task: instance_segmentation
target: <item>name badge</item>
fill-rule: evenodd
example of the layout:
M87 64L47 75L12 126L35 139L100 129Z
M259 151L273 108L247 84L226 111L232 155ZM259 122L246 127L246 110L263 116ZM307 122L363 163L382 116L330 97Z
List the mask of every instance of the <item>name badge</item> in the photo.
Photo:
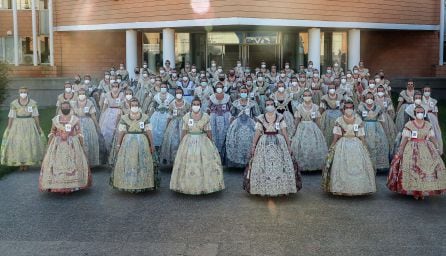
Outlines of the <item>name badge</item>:
M434 106L434 102L429 102L429 105L432 109Z
M225 111L226 111L226 105L222 105L222 110Z
M386 109L388 107L388 103L385 101L384 100L383 105Z
M362 117L367 117L368 116L368 112L366 111L362 111Z
M139 122L139 125L140 129L144 129L145 127L145 123L143 122Z
M354 132L358 132L359 130L359 125L358 124L354 124L353 127Z
M250 109L245 109L244 111L246 115L250 115Z
M194 120L193 119L189 119L188 124L189 126L193 126L194 124Z
M280 130L280 123L278 122L275 123L275 128L276 130Z
M116 104L120 104L121 103L121 99L120 98L116 98L118 99L115 99Z
M65 131L67 132L71 132L72 128L71 124L65 124Z
M90 86L88 89L89 92L92 92L93 90L92 86L91 88Z
M315 112L311 112L311 118L314 119L316 118L316 113Z
M415 139L418 138L418 132L416 131L412 131L411 134L411 138Z
M32 106L28 106L27 108L27 112L32 113L33 111L33 107Z
M178 110L177 109L173 109L173 116L177 116L178 114Z
M84 107L84 113L89 113L90 108L88 107Z
M336 106L339 107L340 105L340 101L336 101Z
M248 95L250 95L250 98L254 98L254 93L252 92Z

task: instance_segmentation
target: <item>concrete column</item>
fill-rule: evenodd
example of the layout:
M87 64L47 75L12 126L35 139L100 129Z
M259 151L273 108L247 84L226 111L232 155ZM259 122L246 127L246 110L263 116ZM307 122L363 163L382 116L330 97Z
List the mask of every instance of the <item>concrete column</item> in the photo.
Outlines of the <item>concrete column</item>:
M318 28L312 28L308 30L309 36L309 44L308 57L308 61L312 61L313 63L313 68L318 69L320 72L320 58L321 54L320 50L321 46L320 37L320 29Z
M54 43L53 24L53 0L48 0L48 15L49 33L49 41L50 59L50 65L53 66L54 66Z
M169 65L173 68L175 68L175 30L170 28L164 28L163 31L163 65L166 60L169 60L171 64Z
M129 73L129 78L134 78L135 75L133 71L137 65L137 31L133 30L127 30L126 33L126 68Z
M354 66L359 64L360 60L360 30L358 29L352 29L348 31L348 54L347 52L348 58L348 69L352 70Z
M36 11L36 3L35 5L36 0L31 0L32 10L32 27L33 45L33 65L36 66L38 65L38 55L37 40L38 42L37 34L37 30Z
M19 44L18 29L17 10L17 2L16 0L12 0L13 18L13 30L14 48L14 65L17 66L19 65Z

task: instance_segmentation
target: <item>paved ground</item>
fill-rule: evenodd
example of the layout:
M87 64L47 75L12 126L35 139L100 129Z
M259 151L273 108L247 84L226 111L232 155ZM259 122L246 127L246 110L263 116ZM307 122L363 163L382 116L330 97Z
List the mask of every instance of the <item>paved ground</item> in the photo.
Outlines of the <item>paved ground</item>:
M90 190L63 196L37 192L38 171L34 170L24 173L14 173L0 181L0 255L214 255L414 255L418 256L433 255L446 255L446 196L419 201L390 193L385 187L385 176L378 177L379 192L372 196L356 198L343 198L326 195L319 189L320 175L304 175L304 189L292 197L271 199L250 196L241 189L241 172L225 171L226 190L218 194L194 197L177 194L168 190L170 172L162 171L162 186L159 192L134 195L113 191L108 185L109 170L104 169L94 171L94 185Z

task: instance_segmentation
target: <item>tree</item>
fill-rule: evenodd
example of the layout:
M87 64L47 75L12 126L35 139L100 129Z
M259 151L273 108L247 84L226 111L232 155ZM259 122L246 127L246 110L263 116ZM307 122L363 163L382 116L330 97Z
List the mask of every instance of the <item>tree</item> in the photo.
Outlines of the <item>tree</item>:
M3 62L0 62L0 105L5 100L7 92L7 86L9 81L8 78L8 74L9 68L7 64Z

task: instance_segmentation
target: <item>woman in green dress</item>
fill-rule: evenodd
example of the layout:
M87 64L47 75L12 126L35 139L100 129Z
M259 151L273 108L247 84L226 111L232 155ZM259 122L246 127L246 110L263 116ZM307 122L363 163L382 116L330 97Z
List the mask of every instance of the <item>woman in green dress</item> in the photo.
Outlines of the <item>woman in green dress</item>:
M10 105L10 110L8 116L8 125L3 136L1 148L1 164L8 166L20 166L20 170L27 170L28 166L39 165L43 158L45 151L46 140L39 123L39 114L37 104L34 100L30 99L28 95L28 89L24 87L19 89L19 98L14 100Z
M130 101L130 113L121 117L118 127L119 134L116 147L118 151L115 166L111 175L110 183L112 187L122 191L136 193L155 190L159 184L152 156L155 150L154 144L151 131L152 128L149 122L149 117L141 112L139 101L135 98Z

